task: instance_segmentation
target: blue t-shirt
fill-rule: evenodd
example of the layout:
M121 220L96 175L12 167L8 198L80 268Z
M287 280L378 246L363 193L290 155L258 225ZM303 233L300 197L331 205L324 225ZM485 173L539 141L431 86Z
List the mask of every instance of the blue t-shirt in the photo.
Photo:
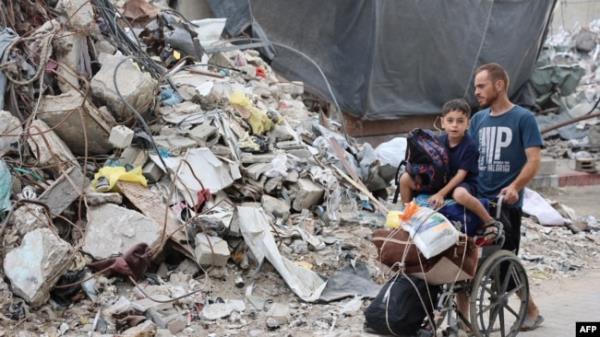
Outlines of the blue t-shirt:
M477 189L478 161L479 153L477 147L477 145L467 133L458 145L450 147L447 134L442 134L440 137L440 141L445 145L448 151L449 159L450 179L455 176L459 169L467 170L467 175L463 181L464 184L467 184L471 187L470 192L475 193Z
M479 157L478 166L479 170L478 181L478 190L481 196L491 199L495 199L503 188L511 184L517 177L526 163L527 159L525 149L532 147L541 147L543 143L542 137L532 112L522 107L515 105L511 110L499 116L491 116L489 108L482 110L474 115L471 121L469 132L479 149ZM516 206L522 207L523 191L520 191L519 200Z

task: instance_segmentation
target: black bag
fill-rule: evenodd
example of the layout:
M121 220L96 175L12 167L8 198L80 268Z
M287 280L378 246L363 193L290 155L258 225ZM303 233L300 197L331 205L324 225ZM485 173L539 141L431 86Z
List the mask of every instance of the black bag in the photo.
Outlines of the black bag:
M422 324L427 315L431 316L433 309L430 302L436 303L440 288L435 286L429 286L429 291L431 295L431 301L427 290L427 285L423 280L411 277L409 279L400 275L393 278L384 285L377 296L368 307L364 311L366 326L375 332L381 334L390 334L400 336L410 336L415 335ZM424 303L427 308L425 312Z
M426 193L435 193L445 186L449 180L449 158L447 150L444 144L431 131L422 129L414 129L409 134L407 138L407 148L405 156L405 160L400 163L396 173L396 182L397 188L395 193L393 203L397 202L400 187L399 184L399 176L401 168L405 165L405 170L413 179L418 186L418 191Z

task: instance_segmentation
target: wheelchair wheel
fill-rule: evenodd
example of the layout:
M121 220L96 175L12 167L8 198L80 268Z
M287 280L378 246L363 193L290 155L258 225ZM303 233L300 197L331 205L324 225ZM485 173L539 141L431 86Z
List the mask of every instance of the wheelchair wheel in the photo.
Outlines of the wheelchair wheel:
M485 259L479 267L472 284L470 299L470 322L473 334L477 337L513 337L517 335L520 327L526 315L529 293L529 286L526 271L516 255L509 251L499 250Z

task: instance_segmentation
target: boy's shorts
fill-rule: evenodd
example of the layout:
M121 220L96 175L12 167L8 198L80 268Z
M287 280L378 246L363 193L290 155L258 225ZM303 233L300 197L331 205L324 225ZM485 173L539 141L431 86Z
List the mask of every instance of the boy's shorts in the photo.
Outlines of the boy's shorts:
M462 187L466 189L471 195L472 196L477 196L477 189L476 185L470 183L464 182L462 182L451 191L452 192L448 194L450 198L453 194L455 189L459 187Z

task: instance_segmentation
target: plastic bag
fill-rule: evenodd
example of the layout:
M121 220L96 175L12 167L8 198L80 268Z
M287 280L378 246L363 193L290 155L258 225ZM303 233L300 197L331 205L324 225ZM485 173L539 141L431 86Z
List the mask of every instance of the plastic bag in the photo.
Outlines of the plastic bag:
M118 181L122 181L138 183L146 187L147 183L146 178L142 174L142 169L141 166L128 171L123 167L102 167L95 175L92 185L96 191L103 192L107 192L112 190L117 182Z
M413 201L407 205L403 212L398 215L400 222L403 229L407 231L417 247L427 259L438 255L458 242L459 236L459 232L446 217L432 209L427 207L419 206Z
M9 210L11 206L10 201L12 182L12 177L10 171L8 167L4 161L0 159L0 213L4 212L5 210Z

